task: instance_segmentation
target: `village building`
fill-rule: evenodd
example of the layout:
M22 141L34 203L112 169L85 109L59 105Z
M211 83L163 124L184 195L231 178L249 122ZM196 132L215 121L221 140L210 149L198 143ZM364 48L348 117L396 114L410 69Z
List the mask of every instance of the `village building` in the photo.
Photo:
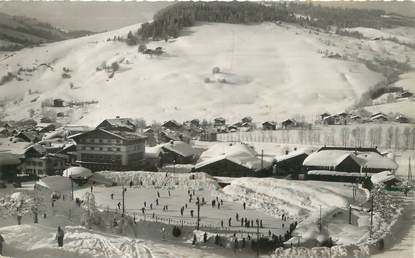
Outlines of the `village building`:
M37 133L39 132L33 131L21 131L16 135L13 137L19 141L22 141L32 143L38 142L42 137Z
M273 175L276 176L289 175L289 174L297 176L301 173L303 165L304 160L309 156L306 152L298 150L295 150L290 152L286 151L284 155L275 156L274 161L273 171Z
M242 124L247 123L249 124L252 123L253 120L252 117L245 117L241 119Z
M113 130L122 131L134 132L137 130L136 126L131 119L127 118L120 118L118 117L114 119L106 119L95 128L99 128L104 129L109 131Z
M53 107L64 107L64 100L60 99L54 99L53 102Z
M276 123L272 121L267 121L263 123L262 124L262 129L265 130L276 130Z
M159 160L158 166L161 167L166 164L188 164L192 163L195 159L197 153L195 149L189 144L182 141L169 141L171 142L161 144L150 148L146 148L146 152L150 158Z
M173 120L171 120L164 122L162 125L162 126L164 129L168 129L173 131L178 130L182 127L177 121Z
M384 171L394 171L398 168L398 164L394 161L386 157L382 156L380 152L375 148L330 147L322 147L317 151L309 155L303 162L303 168L306 173L307 179L317 179L341 181L353 181L361 177Z
M25 149L24 155L24 159L23 163L19 167L20 173L27 175L40 177L48 175L54 175L62 173L66 167L67 157L63 155L48 153L46 149L43 145L39 144L34 144Z
M222 117L217 117L219 118L215 118L214 121L214 127L221 127L226 125L226 119Z
M384 122L389 120L387 115L384 114L384 113L378 112L380 113L376 113L370 116L370 120L374 122Z
M395 118L396 122L403 123L409 123L409 119L407 117L403 115L399 115Z
M408 91L404 91L402 92L396 97L401 98L409 98L413 96L413 93L412 93Z
M336 116L332 115L334 116L331 115L330 116L326 116L322 119L322 123L325 125L332 125L336 124Z
M36 130L39 134L44 133L51 132L55 130L56 128L55 124L51 123L38 123L35 128Z
M281 122L281 124L282 128L285 129L290 129L296 127L297 125L296 121L292 119L288 119Z
M217 130L213 128L208 128L204 130L203 130L200 135L200 140L203 141L208 141L212 142L217 141Z
M225 176L236 177L253 176L257 177L266 176L270 176L272 172L272 162L271 162L260 157L252 147L246 144L238 143L229 144L225 143L219 143L214 145L204 152L202 153L198 162L193 169L195 171L205 172L213 176Z
M109 131L101 128L97 128L91 131L75 135L71 137L76 143L77 155L77 163L93 171L102 170L132 170L141 168L143 163L146 137L138 134L126 131Z
M329 116L332 116L328 113L326 112L320 115L320 120L323 121L324 119L325 118Z

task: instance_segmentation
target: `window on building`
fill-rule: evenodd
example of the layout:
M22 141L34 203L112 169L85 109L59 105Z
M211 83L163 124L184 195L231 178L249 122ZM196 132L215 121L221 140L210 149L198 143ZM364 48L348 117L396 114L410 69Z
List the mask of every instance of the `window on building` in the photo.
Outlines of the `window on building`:
M98 148L100 152L101 151L104 149L101 147Z
M116 152L117 150L118 152L122 150L120 148L116 148Z

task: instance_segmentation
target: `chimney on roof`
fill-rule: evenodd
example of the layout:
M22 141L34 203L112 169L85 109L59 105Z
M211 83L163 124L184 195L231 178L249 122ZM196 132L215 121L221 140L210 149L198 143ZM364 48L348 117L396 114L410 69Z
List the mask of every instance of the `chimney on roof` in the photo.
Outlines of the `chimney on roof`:
M117 119L121 117L120 116L116 116Z

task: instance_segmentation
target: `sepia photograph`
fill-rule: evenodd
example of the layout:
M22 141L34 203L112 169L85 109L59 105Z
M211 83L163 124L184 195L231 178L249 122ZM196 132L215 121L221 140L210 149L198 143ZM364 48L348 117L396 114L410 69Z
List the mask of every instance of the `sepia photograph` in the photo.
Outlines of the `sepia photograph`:
M0 0L0 257L11 258L359 258L415 258L415 247L415 160L415 0L274 0L259 1L45 0Z

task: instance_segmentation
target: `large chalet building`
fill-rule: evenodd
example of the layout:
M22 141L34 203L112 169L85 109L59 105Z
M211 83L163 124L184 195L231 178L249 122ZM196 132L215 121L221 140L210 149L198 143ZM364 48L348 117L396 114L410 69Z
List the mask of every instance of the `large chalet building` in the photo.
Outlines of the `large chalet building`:
M84 167L88 168L94 171L101 170L128 170L139 169L143 163L145 148L145 141L146 137L131 132L121 131L109 131L101 128L97 128L88 132L73 136L73 140L77 143L77 163Z
M135 132L130 119L118 118L116 119L108 119L103 122L94 130L72 136L72 138L77 144L76 148L77 156L76 163L93 171L102 170L131 170L140 169L143 165L144 161L145 143L146 137Z

